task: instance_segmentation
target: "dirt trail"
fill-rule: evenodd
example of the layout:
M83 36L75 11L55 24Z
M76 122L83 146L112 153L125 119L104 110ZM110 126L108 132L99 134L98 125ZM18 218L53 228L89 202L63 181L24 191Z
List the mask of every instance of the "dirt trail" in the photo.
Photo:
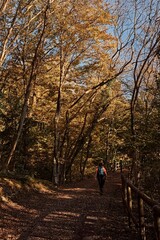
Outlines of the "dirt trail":
M137 234L129 229L127 225L127 218L123 208L121 197L121 188L120 173L111 173L108 175L103 196L99 194L96 180L90 178L88 181L84 181L61 188L51 193L34 193L19 197L12 202L1 204L0 233L0 240L52 240L50 239L59 240L96 240L94 239L103 240L134 240L138 239Z

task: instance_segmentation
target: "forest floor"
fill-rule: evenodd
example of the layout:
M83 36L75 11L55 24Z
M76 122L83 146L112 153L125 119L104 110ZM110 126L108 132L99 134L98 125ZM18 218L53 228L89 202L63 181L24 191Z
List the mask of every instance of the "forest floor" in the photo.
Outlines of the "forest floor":
M57 189L45 189L42 184L40 192L31 190L25 191L21 191L17 194L13 195L10 199L3 197L0 203L0 240L49 240L53 239L58 240L104 240L138 240L137 232L133 229L131 230L128 226L127 216L124 210L121 197L121 184L120 173L108 173L103 195L99 194L97 182L94 178L90 178L77 183L73 183Z

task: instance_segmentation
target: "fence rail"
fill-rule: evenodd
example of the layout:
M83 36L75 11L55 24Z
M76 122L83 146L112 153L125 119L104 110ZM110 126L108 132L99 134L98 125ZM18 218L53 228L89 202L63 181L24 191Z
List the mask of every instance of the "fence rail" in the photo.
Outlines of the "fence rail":
M137 227L139 231L139 235L141 240L147 240L147 227L149 230L149 227L153 228L153 234L156 236L152 236L152 239L160 240L160 204L150 198L133 185L123 174L121 174L122 184L122 197L124 206L127 211L128 217L129 226L131 227L132 223L133 224ZM151 218L152 223L151 227L148 223ZM149 208L149 213L147 216L146 209L147 208Z

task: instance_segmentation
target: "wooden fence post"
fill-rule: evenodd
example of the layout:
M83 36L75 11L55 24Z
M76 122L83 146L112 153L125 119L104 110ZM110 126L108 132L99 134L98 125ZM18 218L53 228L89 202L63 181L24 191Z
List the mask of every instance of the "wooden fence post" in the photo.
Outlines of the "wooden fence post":
M139 228L140 236L142 240L146 240L145 225L144 210L144 205L143 200L138 194L138 205L139 221Z
M160 240L160 207L156 205L153 207L154 224L156 233L156 239L159 240Z
M147 238L146 234L146 230L148 226L148 224L145 225L144 208L144 204L146 204L149 208L153 210L154 223L155 229L154 233L155 231L156 240L160 240L160 203L157 202L150 198L133 185L130 181L125 178L123 174L121 174L122 182L122 191L123 203L124 203L127 210L128 217L129 227L131 227L131 223L135 223L134 224L139 230L140 239L142 240L146 240ZM137 213L135 216L133 211L132 213L133 198L132 200L132 191L138 197L136 206L135 206L138 211L138 213L139 215L137 219ZM147 220L151 220L150 218L146 216ZM137 208L138 206L138 210Z
M132 195L131 186L130 188L127 184L127 196L128 204L128 208L129 212L128 210L129 214L128 215L129 227L131 227L131 221L132 207Z

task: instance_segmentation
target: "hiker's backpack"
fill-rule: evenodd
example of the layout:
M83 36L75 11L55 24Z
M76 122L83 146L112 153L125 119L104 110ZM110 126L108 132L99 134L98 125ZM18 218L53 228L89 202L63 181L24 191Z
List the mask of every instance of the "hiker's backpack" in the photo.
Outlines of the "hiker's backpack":
M98 168L98 175L103 176L105 175L105 172L103 166L101 167L100 165Z

